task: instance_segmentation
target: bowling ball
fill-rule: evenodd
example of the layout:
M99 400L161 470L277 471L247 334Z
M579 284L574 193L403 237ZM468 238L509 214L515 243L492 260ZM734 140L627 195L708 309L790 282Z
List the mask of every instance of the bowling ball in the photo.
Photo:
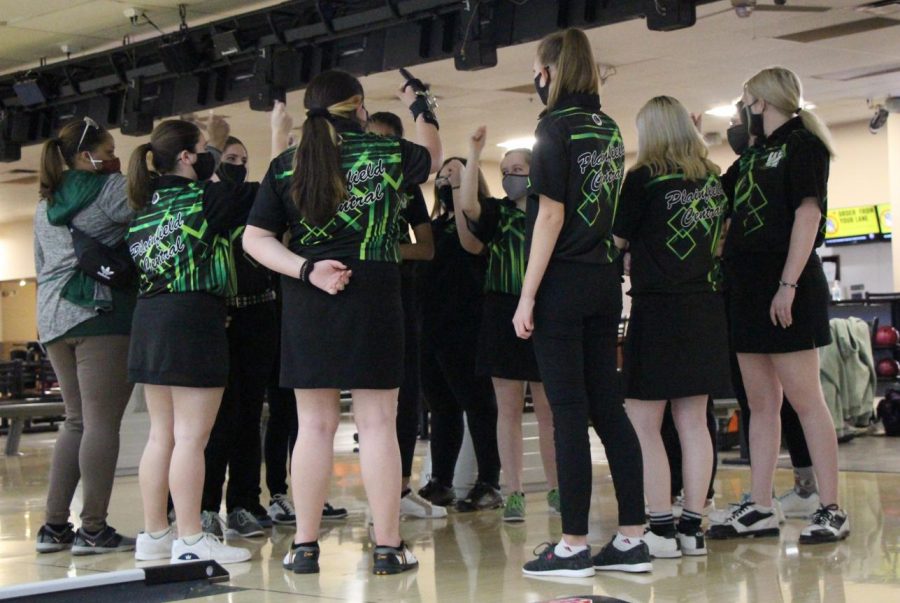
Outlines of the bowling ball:
M877 376L888 378L896 378L899 373L900 375L900 362L893 359L883 359L878 362L876 369Z
M875 334L875 345L883 347L896 346L900 338L900 334L897 329L889 325L887 326L882 326L878 328Z

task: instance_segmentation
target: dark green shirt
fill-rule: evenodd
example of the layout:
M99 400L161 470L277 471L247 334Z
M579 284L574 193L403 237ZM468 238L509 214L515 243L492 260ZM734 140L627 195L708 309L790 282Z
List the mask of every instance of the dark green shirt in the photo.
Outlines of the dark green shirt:
M353 259L399 263L400 213L404 200L404 192L409 185L419 184L427 180L432 159L425 148L402 139L383 137L363 132L345 120L340 120L337 125L341 135L341 161L349 196L341 201L334 216L321 226L315 226L302 217L290 194L295 148L289 149L273 160L262 183L248 222L252 225L280 235L290 229L289 249L308 259Z
M473 233L486 247L487 267L485 278L485 291L519 296L521 292L527 259L525 238L527 222L526 213L508 198L500 199L488 198L482 201L481 213L478 223L469 221L469 226Z

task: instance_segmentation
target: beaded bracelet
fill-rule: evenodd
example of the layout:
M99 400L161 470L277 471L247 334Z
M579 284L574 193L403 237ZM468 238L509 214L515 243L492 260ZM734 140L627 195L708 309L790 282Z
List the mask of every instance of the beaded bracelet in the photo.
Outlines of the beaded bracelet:
M781 280L779 282L780 286L788 287L793 289L797 289L799 284L795 283L789 283L785 281Z

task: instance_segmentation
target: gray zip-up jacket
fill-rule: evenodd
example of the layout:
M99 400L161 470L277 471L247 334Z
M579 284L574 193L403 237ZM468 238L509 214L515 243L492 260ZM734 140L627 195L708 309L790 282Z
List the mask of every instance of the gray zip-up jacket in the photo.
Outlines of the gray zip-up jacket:
M58 338L77 325L97 316L95 309L78 306L61 297L62 290L78 267L71 236L66 226L54 226L49 223L47 214L48 204L47 199L41 199L38 204L34 220L34 248L37 279L37 323L40 342L47 342ZM121 174L112 174L95 200L71 221L77 228L106 245L114 245L121 241L135 212L128 205L126 190L126 177ZM107 286L97 282L95 286L95 298L110 298L111 294Z

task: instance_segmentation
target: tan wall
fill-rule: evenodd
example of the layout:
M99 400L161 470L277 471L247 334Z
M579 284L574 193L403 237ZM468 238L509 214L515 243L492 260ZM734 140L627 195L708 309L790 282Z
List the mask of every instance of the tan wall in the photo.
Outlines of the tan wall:
M29 219L0 224L0 282L10 280L18 280L24 278L35 278L35 273L33 243L33 221Z
M0 341L7 343L32 341L37 339L36 310L36 286L34 280L27 280L25 286L20 286L19 281L9 281L0 283L0 336Z

